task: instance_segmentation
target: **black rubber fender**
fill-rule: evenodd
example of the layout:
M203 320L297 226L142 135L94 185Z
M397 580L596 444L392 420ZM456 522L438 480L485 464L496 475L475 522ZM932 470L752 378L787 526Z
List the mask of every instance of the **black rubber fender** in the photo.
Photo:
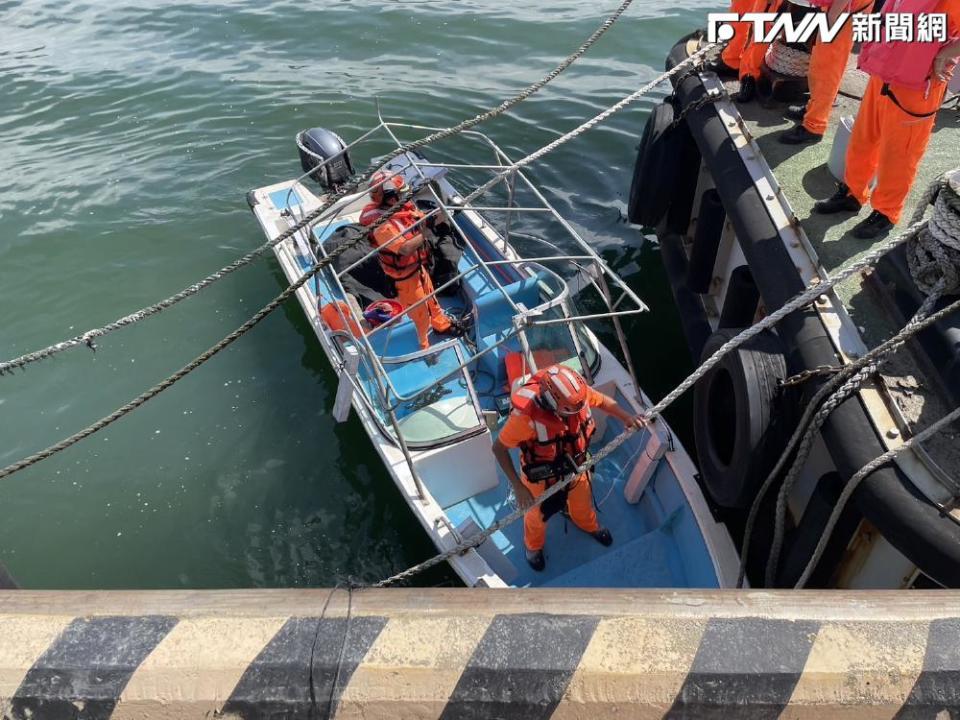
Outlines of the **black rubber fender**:
M742 250L751 268L767 313L773 312L806 287L777 231L723 121L714 106L707 105L686 115L686 123L714 180ZM946 587L960 588L960 526L931 503L896 464L888 464L868 476L856 490L852 500L865 519L875 526L883 537L931 578ZM853 397L836 409L825 423L820 433L840 476L847 478L885 451L860 397ZM836 354L822 321L812 309L794 311L777 325L777 333L782 342L791 372L837 363ZM698 77L684 74L682 82L673 81L677 102L685 106L702 98L707 91ZM686 38L675 45L665 62L668 70L689 56Z
M779 339L773 332L765 331L722 358L720 362L698 381L694 388L694 436L703 484L716 504L724 508L739 509L749 507L758 489L789 439L789 431L779 403L780 385L788 372ZM704 347L701 361L705 361L725 343L742 332L744 328L724 328L713 333Z
M693 244L691 249L686 284L689 289L699 294L707 294L710 289L719 248L722 239L726 215L719 194L714 187L702 193Z
M679 133L675 133L671 127L674 120L674 108L670 102L665 101L655 107L648 118L638 146L628 203L628 220L632 223L648 227L655 227L667 213L677 180L677 159L679 152L678 142L682 137Z

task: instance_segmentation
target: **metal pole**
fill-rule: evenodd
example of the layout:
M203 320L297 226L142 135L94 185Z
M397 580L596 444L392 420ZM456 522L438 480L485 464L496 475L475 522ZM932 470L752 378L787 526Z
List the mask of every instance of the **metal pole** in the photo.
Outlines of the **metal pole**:
M505 220L504 245L504 252L510 241L510 234L513 216L514 215L513 208L515 197L516 171L509 175L508 186L507 213Z
M393 407L389 406L389 403L384 403L387 407L387 411L397 439L417 489L419 499L424 502L426 498L424 487L413 462L411 454L408 448L397 419Z
M615 329L627 366L628 371L633 381L637 397L640 398L640 388L633 361L622 326L618 315L614 314L611 316ZM601 270L597 279L603 296L608 308L613 312L611 304L612 299L610 293L604 274Z

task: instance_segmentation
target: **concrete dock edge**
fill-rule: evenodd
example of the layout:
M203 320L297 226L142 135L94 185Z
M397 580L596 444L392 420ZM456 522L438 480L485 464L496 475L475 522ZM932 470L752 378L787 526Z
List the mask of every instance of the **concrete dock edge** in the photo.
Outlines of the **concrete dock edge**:
M0 718L235 718L300 717L451 719L476 718L590 720L677 717L824 718L939 718L960 716L960 592L777 592L421 589L334 591L317 589L272 591L0 592Z

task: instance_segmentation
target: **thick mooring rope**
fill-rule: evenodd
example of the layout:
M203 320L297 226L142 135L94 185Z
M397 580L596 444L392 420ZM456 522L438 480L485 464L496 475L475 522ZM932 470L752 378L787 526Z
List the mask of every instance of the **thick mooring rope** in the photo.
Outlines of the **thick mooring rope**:
M765 62L770 69L782 75L792 77L804 77L808 76L811 54L807 52L789 47L779 40L771 43L765 54Z
M74 337L0 363L0 375L53 356L63 351L83 345L93 348L95 340L114 331L153 316L194 295L237 270L251 263L276 245L291 237L317 219L338 201L360 188L380 165L408 152L457 134L499 116L540 90L555 79L576 61L612 27L634 0L624 0L621 4L579 48L566 58L545 76L516 95L504 101L499 105L469 119L410 143L398 149L336 193L327 196L322 204L276 238L265 243L194 284L165 299L115 320L101 327L88 330Z
M928 225L905 249L911 275L918 289L929 295L935 287L942 284L944 294L960 294L960 199L945 177L939 184L939 190Z
M778 493L775 515L775 530L765 574L765 586L770 587L774 586L785 534L788 498L812 449L819 431L833 411L861 389L862 385L901 347L918 332L929 324L924 321L941 295L932 293L924 302L904 328L886 342L875 348L834 376L818 390L805 409L804 415L776 465L769 475L757 496L751 509L751 516L774 479L779 476L786 460L797 446L797 438L802 435L796 455ZM741 558L741 573L737 584L742 582L745 563L743 554ZM745 533L743 549L747 548L748 537ZM816 410L822 400L824 405ZM750 530L753 523L748 523Z

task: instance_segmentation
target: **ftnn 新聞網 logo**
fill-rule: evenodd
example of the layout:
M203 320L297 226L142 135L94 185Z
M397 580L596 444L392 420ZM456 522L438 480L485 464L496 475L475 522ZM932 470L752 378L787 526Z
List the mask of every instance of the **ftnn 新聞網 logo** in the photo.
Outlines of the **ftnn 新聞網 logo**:
M945 13L923 13L916 16L909 13L857 14L841 13L831 25L827 13L808 13L796 22L790 13L709 13L708 17L707 42L726 42L733 38L735 32L733 23L742 22L751 24L751 36L754 42L770 43L779 38L788 43L808 42L817 37L823 42L832 42L848 19L852 24L854 42L935 42L942 43L948 40L947 19Z

